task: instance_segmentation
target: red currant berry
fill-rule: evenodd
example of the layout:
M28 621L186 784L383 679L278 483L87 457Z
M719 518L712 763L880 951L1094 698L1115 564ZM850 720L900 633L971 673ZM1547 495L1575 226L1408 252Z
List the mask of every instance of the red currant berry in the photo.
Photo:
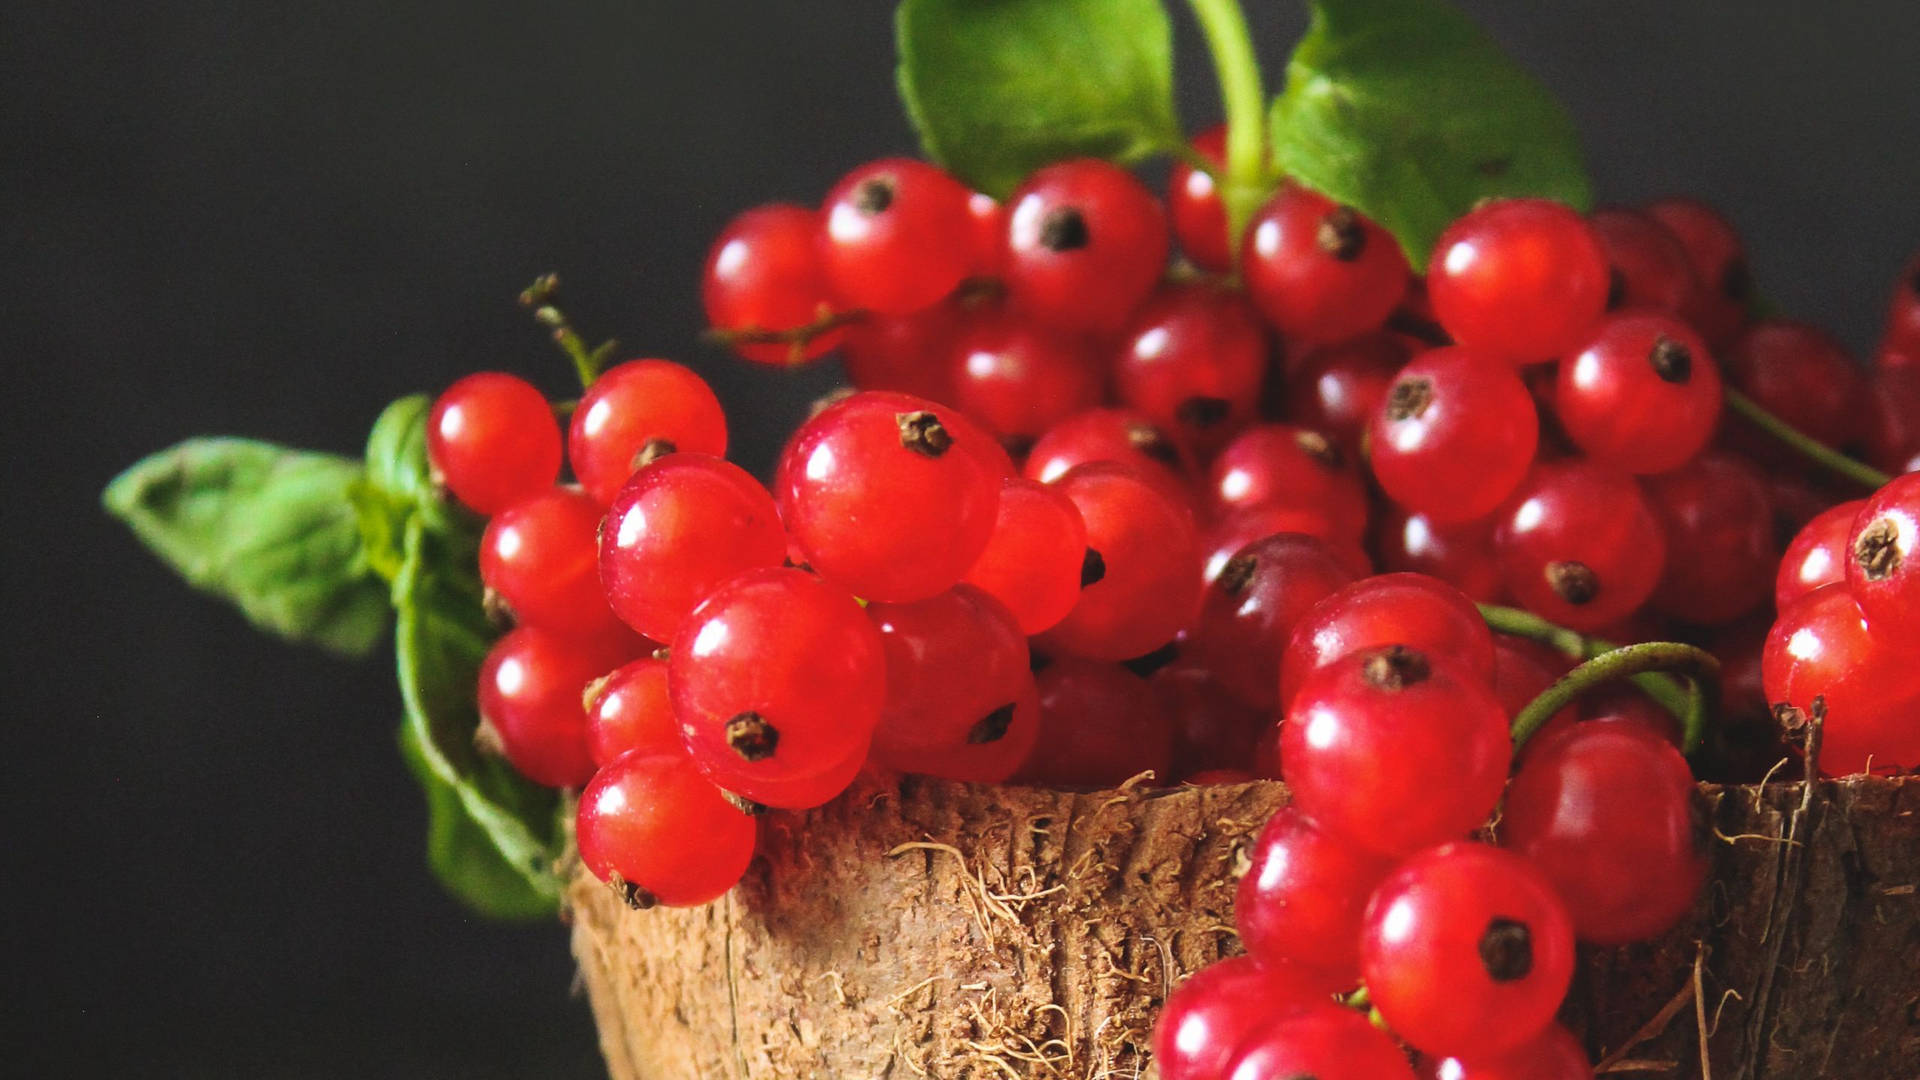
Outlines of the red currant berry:
M1889 308L1885 338L1890 349L1920 355L1920 254L1916 254L1906 267L1897 281Z
M1647 205L1643 211L1668 229L1681 244L1700 284L1691 306L1681 314L1715 347L1725 346L1738 336L1747 319L1746 311L1752 295L1751 277L1742 241L1729 222L1714 209L1696 200L1674 196Z
M481 372L460 378L434 401L427 424L427 452L435 475L463 505L483 515L490 515L554 485L562 459L562 442L558 424L544 395L526 381L507 373Z
M942 402L952 399L951 365L941 362L950 353L963 325L963 305L949 300L903 316L872 316L848 326L839 350L848 379L856 389L900 392Z
M581 796L575 832L582 861L597 877L615 886L630 902L642 906L653 901L670 906L695 906L721 897L739 881L753 857L757 833L756 819L739 811L682 756L635 751L622 756L598 772Z
M870 603L866 613L879 631L886 651L887 701L873 741L873 757L881 763L906 772L988 783L1003 781L1021 767L1039 732L1040 709L1025 638L1008 609L983 591L964 584L933 598L904 604Z
M972 268L973 221L968 206L969 190L939 168L913 159L889 158L864 164L845 176L825 198L819 215L822 226L820 260L833 293L846 307L898 315L925 308L948 296Z
M582 487L603 506L611 503L623 484L640 467L665 454L684 450L723 458L727 445L726 421L720 403L707 383L690 369L665 360L644 359L625 362L601 374L582 396L574 413L568 443L569 461Z
M1610 278L1605 252L1588 223L1566 206L1543 199L1521 198L1490 202L1466 213L1440 235L1429 265L1426 289L1439 320L1457 344L1520 364L1556 358L1574 347L1606 308Z
M1844 583L1815 588L1781 611L1768 637L1761 662L1765 697L1777 707L1792 706L1805 718L1818 713L1824 716L1818 766L1824 776L1843 776L1865 771L1887 772L1920 766L1920 727L1913 720L1920 712L1920 667L1912 663L1911 650L1890 642L1874 631Z
M597 533L603 514L602 506L586 495L573 489L554 488L509 506L491 519L482 538L479 559L481 578L487 590L490 607L504 608L517 624L537 625L575 636L594 636L621 626L602 593L596 559Z
M1086 527L1074 502L1056 488L1023 478L1003 479L994 527L984 550L962 579L1003 603L1014 616L1023 634L1036 635L1061 621L1078 601L1087 560Z
M1128 328L1113 375L1115 391L1122 403L1140 412L1197 458L1206 458L1256 417L1267 368L1267 337L1249 306L1236 294L1212 283L1164 286L1141 307Z
M1297 625L1318 602L1354 580L1356 575L1322 542L1306 535L1283 533L1260 539L1238 550L1207 587L1191 639L1194 654L1236 698L1258 709L1272 709L1279 697L1281 659Z
M1560 364L1554 391L1555 412L1566 434L1594 462L1633 473L1661 473L1678 467L1696 455L1712 437L1721 410L1721 379L1703 340L1677 318L1650 312L1630 312L1609 317L1600 322L1578 353Z
M1844 581L1850 556L1849 540L1853 524L1867 500L1859 499L1839 504L1822 512L1800 530L1788 545L1779 565L1774 594L1776 609L1783 611L1795 600L1821 586Z
M1289 709L1280 736L1282 775L1292 789L1293 805L1331 831L1372 851L1400 855L1464 835L1486 820L1503 790L1512 751L1505 712L1484 678L1444 656L1431 658L1415 649L1391 646L1357 652L1316 670L1305 681Z
M477 702L487 735L513 767L534 782L550 787L576 787L587 782L596 770L587 739L587 719L583 696L587 685L632 658L640 644L624 632L589 638L572 638L530 625L510 632L493 645L480 669Z
M1327 832L1295 809L1286 808L1276 811L1248 850L1250 866L1238 883L1234 920L1243 945L1252 955L1270 962L1289 962L1325 975L1334 986L1353 986L1360 977L1358 940L1364 911L1372 891L1393 867L1392 861Z
M1059 490L1074 502L1085 524L1087 552L1084 557L1081 592L1070 613L1043 636L1047 648L1093 659L1120 660L1142 655L1166 643L1189 625L1198 606L1200 583L1193 570L1199 563L1198 539L1191 513L1141 474L1123 465L1097 462L1076 467L1056 482Z
M1709 452L1670 472L1644 479L1644 488L1666 532L1666 568L1651 598L1653 608L1697 625L1725 624L1766 604L1780 558L1774 530L1774 508L1765 478L1743 458L1724 452Z
M1284 533L1300 534L1323 542L1336 561L1348 570L1351 577L1363 577L1374 571L1366 551L1353 541L1339 535L1323 510L1309 507L1292 508L1273 504L1266 504L1243 510L1228 512L1215 519L1201 535L1202 584L1210 584L1215 581L1230 559L1246 546L1262 539Z
M1920 473L1910 473L1893 479L1867 500L1849 533L1845 570L1848 587L1878 637L1907 646L1920 649Z
M1049 662L1036 676L1041 712L1039 740L1015 777L1018 782L1055 787L1095 788L1116 786L1148 770L1160 782L1171 780L1174 732L1146 680L1117 664L1064 656Z
M1397 1043L1355 1011L1322 1001L1274 1016L1242 1044L1221 1080L1412 1080L1413 1074Z
M1216 512L1227 513L1271 504L1289 509L1306 508L1322 513L1336 535L1354 541L1365 535L1370 504L1361 478L1339 446L1317 431L1280 424L1263 424L1244 431L1216 455L1209 470L1207 491Z
M1226 274L1232 270L1232 254L1225 208L1211 173L1176 158L1170 169L1166 203L1174 235L1182 252L1195 267L1217 274ZM1191 150L1217 171L1224 167L1225 125L1218 125L1192 137Z
M1202 774L1251 769L1255 761L1255 745L1272 723L1270 713L1245 705L1234 698L1205 666L1187 658L1179 658L1154 672L1149 680L1175 735L1172 775L1192 781Z
M1187 478L1191 464L1181 448L1147 417L1133 410L1102 408L1082 411L1055 424L1032 446L1022 470L1027 477L1044 483L1053 483L1075 466L1092 462L1116 462L1152 478L1156 485L1184 502L1191 499Z
M968 200L968 209L971 226L969 249L972 255L971 273L985 277L998 277L1003 270L1006 258L1007 228L1007 212L1004 206L990 196L980 192L970 192Z
M1324 433L1356 461L1362 453L1363 438L1368 421L1382 403L1395 376L1409 358L1407 348L1390 335L1376 334L1337 344L1316 347L1288 365L1285 399L1288 419L1302 427Z
M1594 1080L1593 1067L1579 1041L1563 1026L1552 1023L1538 1038L1496 1057L1475 1056L1466 1060L1450 1057L1428 1062L1426 1070L1420 1073L1421 1080Z
M1606 255L1610 270L1609 311L1643 309L1674 316L1685 316L1696 303L1700 283L1685 248L1668 228L1644 212L1615 207L1595 210L1588 220Z
M655 641L670 641L689 612L718 584L748 569L779 565L785 556L786 542L772 498L760 484L734 464L701 454L679 452L640 470L616 496L599 535L599 571L607 600L625 623Z
M1569 668L1569 664L1559 657L1529 641L1497 633L1494 637L1494 673L1491 686L1509 720L1517 715L1540 694L1552 686ZM1552 735L1579 721L1578 705L1570 705L1551 716L1516 755L1516 760L1523 761Z
M1240 1043L1278 1013L1325 1003L1326 994L1288 967L1263 964L1245 955L1208 965L1185 979L1170 995L1162 1009L1153 1034L1154 1062L1161 1080L1221 1080Z
M1445 582L1477 602L1497 602L1505 592L1493 548L1494 522L1485 519L1457 524L1438 524L1424 514L1395 509L1388 513L1375 539L1381 563L1386 570L1421 573Z
M1728 380L1765 409L1800 432L1830 446L1841 446L1858 434L1860 414L1866 397L1865 378L1841 345L1823 331L1805 324L1771 320L1756 324L1738 339L1726 359ZM1772 438L1754 430L1743 419L1733 422L1743 448L1751 446L1762 459L1785 460L1785 453Z
M772 568L746 572L714 590L683 624L670 652L669 675L672 703L688 748L703 771L721 787L767 805L803 808L778 786L835 771L854 753L864 753L881 714L887 691L883 642L861 607L849 594L799 569Z
M672 712L668 684L668 664L659 656L646 656L625 665L587 687L584 695L589 747L595 765L603 767L625 752L636 750L649 754L685 754L685 750Z
M1920 470L1920 364L1877 367L1869 376L1867 385L1868 421L1865 442L1865 454L1870 464L1896 474Z
M784 524L816 572L867 599L894 602L926 598L952 587L980 555L994 526L1001 477L975 442L989 441L983 432L944 407L905 395L862 391L824 410L799 429L782 458L778 495Z
M833 311L818 242L820 218L813 210L786 204L771 204L744 211L730 222L712 246L704 271L702 299L710 326L729 334L777 334L798 332L821 321ZM842 334L836 330L792 342L735 342L734 349L742 358L781 367L817 357L834 347Z
M1493 679L1495 667L1492 635L1473 601L1460 591L1435 578L1413 573L1395 573L1365 578L1348 585L1317 602L1296 624L1282 658L1280 700L1283 709L1290 703L1313 672L1360 650L1396 645L1409 646L1432 657L1447 657L1484 682Z
M1058 332L1005 312L988 312L969 321L949 351L947 383L953 388L949 401L1011 448L1028 446L1053 425L1082 410L1099 405L1104 395L1106 371L1091 342L1086 337Z
M1496 1055L1533 1041L1551 1022L1570 985L1574 960L1574 938L1567 910L1547 879L1528 861L1510 852L1482 844L1450 843L1418 854L1393 871L1374 893L1366 914L1361 946L1363 974L1374 1004L1395 1032L1428 1055Z
M1377 482L1394 501L1443 525L1472 520L1492 512L1519 485L1534 457L1539 435L1538 413L1525 384L1511 367L1465 349L1448 347L1421 354L1399 372L1370 424L1371 465Z
M1289 338L1312 342L1342 341L1378 329L1404 296L1410 272L1404 255L1392 235L1353 209L1293 183L1286 183L1249 223L1242 250L1242 270L1248 296L1270 324Z
M1637 481L1627 474L1578 461L1539 465L1524 483L1500 518L1495 547L1507 588L1521 604L1551 621L1579 630L1594 631L1634 612L1652 593L1667 563L1665 531Z
M1008 250L1003 273L1013 305L1042 322L1073 331L1116 331L1156 284L1166 263L1170 242L1165 214L1155 197L1126 170L1097 159L1075 159L1048 166L1033 173L1008 201Z
M1504 802L1502 844L1527 858L1559 891L1580 941L1613 945L1649 939L1667 930L1691 909L1707 874L1708 824L1697 806L1692 772L1678 749L1634 726L1620 723L1576 724L1540 746L1517 772Z

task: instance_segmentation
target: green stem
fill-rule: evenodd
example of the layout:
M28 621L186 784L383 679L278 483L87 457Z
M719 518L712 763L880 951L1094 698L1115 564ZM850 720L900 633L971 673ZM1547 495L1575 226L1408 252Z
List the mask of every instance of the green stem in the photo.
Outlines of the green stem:
M1738 390L1728 387L1723 391L1727 407L1807 459L1868 488L1879 488L1894 479L1889 475L1837 451L1795 429Z
M1696 647L1675 642L1653 642L1631 645L1608 651L1577 666L1528 704L1514 717L1511 730L1515 747L1523 745L1548 719L1590 690L1606 682L1654 672L1673 672L1686 675L1691 685L1686 709L1682 712L1682 752L1690 753L1700 745L1708 716L1717 709L1719 662L1712 654Z
M1342 1004L1355 1009L1366 1010L1372 1008L1372 1003L1369 989L1364 983L1352 992L1340 996L1336 999Z
M1228 216L1230 245L1237 254L1239 236L1266 196L1265 94L1248 27L1238 0L1189 0L1208 44L1221 88L1227 127L1224 176L1219 185Z
M1620 646L1600 638L1585 635L1550 622L1533 613L1514 608L1483 604L1478 608L1491 629L1542 643L1572 660L1584 662L1618 650ZM1632 676L1632 682L1685 725L1695 701L1689 691L1676 680L1664 674L1650 672Z
M535 320L551 329L553 340L572 361L583 388L590 388L617 346L612 339L591 350L554 302L559 283L556 274L544 274L520 294L519 302L532 310Z

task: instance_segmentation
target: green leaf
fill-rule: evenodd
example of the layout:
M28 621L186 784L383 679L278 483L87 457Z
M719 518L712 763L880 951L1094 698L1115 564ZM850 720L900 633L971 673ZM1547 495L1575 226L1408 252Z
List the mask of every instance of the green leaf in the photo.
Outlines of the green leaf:
M895 15L899 90L926 154L978 189L1002 198L1037 167L1068 157L1092 156L1128 162L1180 145L1182 139L1172 103L1171 31L1160 0L902 0Z
M293 640L314 643L342 653L364 654L377 644L387 622L386 591L367 562L350 493L360 481L363 467L350 459L238 438L195 438L141 460L112 481L102 497L108 511L128 524L140 539L193 586L232 600L256 626Z
M565 846L564 819L556 793L525 780L503 762L476 749L473 741L479 722L476 701L476 678L492 637L474 593L463 579L443 573L441 562L430 557L431 538L422 515L410 518L403 541L404 559L393 584L393 604L398 614L395 637L399 682L406 713L404 738L415 752L413 760L433 807L457 805L461 816L455 827L434 823L432 862L449 888L484 912L495 914L551 914L557 907L562 886L554 867ZM502 874L512 875L513 889L499 897L475 897L474 892ZM462 841L458 849L440 847L443 831ZM538 909L523 892L541 899Z
M1438 235L1449 222L1488 196L1541 196L1586 210L1592 199L1572 119L1542 86L1511 61L1477 26L1441 0L1313 0L1311 26L1289 62L1286 87L1270 114L1276 165L1301 183L1360 210L1394 234L1417 269L1423 269Z
M457 788L439 777L429 765L416 726L403 725L400 735L401 752L425 791L428 807L428 863L441 882L474 910L491 917L506 919L531 919L551 916L555 898L534 887L525 876L507 864L488 834L467 811Z
M453 544L437 561L442 567L472 566L482 521L442 495L433 481L427 452L426 427L432 399L421 393L393 401L375 422L367 442L365 479L351 492L370 563L381 576L390 581L397 575L403 555L401 549L406 522L419 514L430 531Z

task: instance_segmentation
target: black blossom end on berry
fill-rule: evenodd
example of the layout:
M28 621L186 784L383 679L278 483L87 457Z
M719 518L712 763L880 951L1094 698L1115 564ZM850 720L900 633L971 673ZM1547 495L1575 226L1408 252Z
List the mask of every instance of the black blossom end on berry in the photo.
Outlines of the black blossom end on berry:
M1898 527L1886 517L1881 517L1862 528L1853 546L1852 557L1868 581L1877 582L1884 580L1900 569L1902 557L1899 547Z
M761 816L768 812L768 807L739 794L720 788L722 797L737 810L749 816Z
M1016 703L1010 702L987 714L970 729L966 741L973 745L982 745L996 742L1005 737L1010 727L1016 708Z
M953 446L953 437L936 415L929 411L922 410L895 414L899 429L901 446L928 458L939 458Z
M1139 421L1133 421L1126 424L1125 435L1129 445L1146 456L1174 468L1178 468L1180 464L1178 452L1170 440L1157 428L1150 424Z
M1533 965L1533 954L1530 929L1524 922L1496 915L1489 923L1479 942L1478 949L1483 966L1490 977L1497 982L1513 982L1524 978L1531 972Z
M1690 380L1693 362L1692 353L1684 344L1662 334L1657 339L1649 353L1649 362L1654 371L1663 381L1673 384L1685 384Z
M1183 401L1176 407L1175 415L1179 422L1188 427L1200 429L1210 428L1226 420L1231 411L1231 402L1222 398L1207 396L1194 396Z
M1620 269L1612 266L1609 271L1609 286L1606 303L1606 311L1616 311L1625 304L1627 297L1627 279Z
M660 661L668 661L671 657L671 650L670 646L662 646L653 650L650 658Z
M1340 205L1322 217L1316 229L1316 244L1323 253L1339 261L1351 262L1359 258L1366 246L1367 236L1359 216L1351 206Z
M811 574L815 573L814 569L809 562L803 560L799 561L794 560L791 556L783 557L783 568L798 569L805 573Z
M1432 402L1434 391L1432 381L1422 376L1396 381L1389 391L1386 406L1386 414L1389 420L1397 422L1417 418L1423 415Z
M863 181L854 192L852 203L855 209L865 216L874 216L884 212L892 205L895 195L894 184L890 177L875 176Z
M1404 645L1391 645L1366 654L1362 662L1362 676L1367 685L1378 690L1396 693L1427 680L1431 674L1431 666L1424 653Z
M1750 297L1752 290L1752 277L1750 267L1743 256L1730 262L1723 273L1720 284L1722 293L1730 299L1745 304Z
M1580 606L1590 603L1600 594L1600 584L1598 576L1587 564L1574 560L1548 562L1544 570L1544 575L1548 585L1559 598L1572 605Z
M658 899L651 892L621 877L618 873L614 873L607 880L608 886L620 900L630 908L637 911L650 909L658 905Z
M1338 447L1319 432L1308 430L1300 430L1294 437L1295 444L1301 451L1318 464L1329 469L1337 470L1344 466L1344 456Z
M1084 215L1075 207L1060 207L1049 212L1042 221L1039 239L1040 245L1053 252L1064 252L1085 248L1090 244L1091 236Z
M673 441L663 438L653 438L646 441L635 454L630 465L631 471L636 471L666 456L677 452L677 446Z
M498 630L505 631L513 628L517 620L512 608L503 595L490 586L483 590L482 603L483 614L490 625Z
M1246 590L1257 568L1257 559L1252 556L1236 555L1228 560L1222 567L1216 579L1222 590L1231 596L1237 596Z
M1105 578L1107 571L1105 560L1101 553L1089 546L1084 553L1080 577L1080 584L1083 589L1098 583Z
M746 762L759 762L772 757L776 751L779 740L779 731L757 712L748 711L737 714L726 722L724 736L728 746Z

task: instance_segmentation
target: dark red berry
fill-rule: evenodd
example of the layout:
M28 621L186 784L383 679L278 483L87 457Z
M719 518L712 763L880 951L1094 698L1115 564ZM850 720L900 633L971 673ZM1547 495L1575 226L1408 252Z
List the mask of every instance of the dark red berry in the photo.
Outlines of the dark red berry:
M1201 534L1202 582L1210 585L1232 557L1242 549L1258 540L1284 533L1300 534L1323 542L1336 561L1355 578L1374 572L1366 551L1353 541L1342 536L1322 509L1310 507L1291 508L1276 504L1264 504L1252 508L1224 513L1215 519Z
M667 663L661 656L646 656L621 666L606 677L588 685L585 696L589 749L596 765L604 767L622 754L636 749L649 754L685 754L669 696Z
M1590 224L1606 255L1610 270L1609 311L1642 309L1684 318L1698 302L1699 280L1684 246L1667 227L1644 212L1622 207L1596 209L1589 217Z
M1443 524L1474 520L1491 512L1519 485L1533 459L1539 436L1538 417L1532 396L1510 365L1463 348L1449 347L1422 353L1400 371L1370 423L1371 465L1377 482L1397 503Z
M1222 1080L1237 1048L1255 1031L1279 1013L1324 1002L1327 995L1291 968L1262 964L1245 955L1210 964L1185 979L1168 998L1155 1025L1153 1036L1154 1062L1161 1080Z
M1249 223L1242 250L1242 271L1248 296L1268 322L1288 338L1311 342L1343 341L1378 329L1404 296L1410 271L1404 255L1392 235L1353 209L1293 183L1285 183Z
M946 354L951 397L945 398L1009 446L1028 446L1056 423L1102 402L1106 379L1105 366L1088 338L1056 331L1007 312L990 310L967 320Z
M1678 469L1644 479L1644 490L1660 520L1666 535L1666 568L1650 600L1655 609L1695 624L1719 625L1766 605L1781 556L1775 538L1773 503L1764 477L1746 460L1727 452L1706 452Z
M427 423L427 452L435 475L460 502L481 515L491 515L554 485L562 459L562 438L550 405L538 389L516 376L491 371L464 376L435 399Z
M1556 358L1573 348L1607 307L1610 277L1605 254L1592 229L1578 214L1563 205L1543 199L1521 198L1488 202L1457 219L1439 236L1429 265L1426 289L1439 320L1457 344L1519 364Z
M820 209L821 235L820 258L828 283L842 306L898 315L927 307L946 297L973 268L973 220L968 206L969 190L939 168L913 159L889 158L864 164L845 176L826 197Z
M1264 424L1247 429L1222 448L1210 466L1206 492L1216 513L1228 513L1270 505L1292 510L1309 509L1323 515L1336 536L1356 541L1365 536L1369 507L1366 490L1354 463L1339 446L1317 431L1283 424Z
M1058 489L1075 503L1085 525L1088 552L1080 595L1070 613L1044 635L1044 645L1051 650L1097 659L1120 660L1142 655L1164 644L1189 625L1198 607L1200 584L1194 570L1199 564L1198 540L1191 512L1138 472L1114 463L1094 463L1075 467L1056 482Z
M1078 600L1087 561L1086 528L1077 506L1057 488L1014 476L1002 481L996 519L986 547L962 580L985 591L1007 607L1025 635L1039 634L1064 618Z
M1920 470L1920 363L1896 366L1879 366L1869 374L1867 384L1868 420L1864 443L1865 456L1870 464L1895 474Z
M1361 1013L1322 1001L1273 1016L1241 1045L1229 1069L1222 1076L1224 1080L1412 1080L1413 1075L1405 1057L1391 1036L1371 1025Z
M1365 578L1348 585L1320 600L1295 625L1281 663L1280 704L1286 708L1313 672L1360 650L1396 645L1407 646L1433 657L1448 657L1480 680L1490 681L1495 673L1492 635L1471 598L1436 578L1414 573L1393 573Z
M945 301L905 315L871 316L849 326L838 350L848 378L856 389L894 391L942 402L952 400L952 365L946 362L963 325L964 307L957 301Z
M709 252L702 285L702 298L709 325L718 331L733 334L790 334L819 323L834 312L818 243L820 218L813 210L786 204L769 204L740 213L725 227ZM834 347L843 331L831 330L805 341L735 342L733 349L746 359L781 367L817 357Z
M1166 263L1170 241L1165 213L1153 195L1124 169L1097 159L1074 159L1036 170L1008 200L1008 251L1003 273L1013 305L1040 321L1066 330L1117 331L1158 280Z
M1713 208L1697 200L1672 196L1646 205L1644 212L1667 228L1682 246L1700 284L1691 306L1681 314L1714 346L1723 347L1737 338L1747 319L1747 311L1752 295L1751 279L1743 243L1731 224Z
M1395 508L1389 512L1376 533L1376 546L1384 570L1421 573L1444 581L1477 602L1497 602L1505 592L1493 546L1495 523L1489 519L1453 524L1438 524L1426 515Z
M1920 473L1909 473L1892 480L1867 500L1849 534L1845 569L1847 586L1878 637L1912 649L1920 649Z
M1887 772L1920 766L1920 727L1913 720L1920 712L1920 665L1913 664L1911 650L1884 639L1875 632L1843 582L1820 587L1800 597L1780 612L1765 644L1761 668L1766 696L1787 726L1802 730L1817 712L1823 719L1819 766L1822 775L1843 776L1868 770Z
M1138 411L1195 457L1205 459L1255 418L1267 369L1267 338L1251 308L1237 293L1212 283L1163 286L1138 310L1125 333L1113 373L1114 392L1123 404Z
M1153 673L1149 681L1175 733L1173 775L1190 781L1204 773L1239 770L1251 772L1256 763L1255 744L1273 722L1269 712L1243 704L1226 690L1215 675L1202 664L1186 658L1178 658Z
M1860 436L1860 415L1866 394L1865 378L1841 345L1821 330L1810 325L1770 319L1752 326L1732 347L1725 358L1727 380L1769 412L1803 434L1831 446L1840 446ZM1764 460L1785 460L1785 453L1771 437L1753 430L1743 419L1729 421L1741 437L1739 445L1752 450Z
M582 697L587 685L631 659L641 644L625 631L591 638L573 638L530 625L513 631L497 641L488 653L479 673L478 708L485 725L482 740L490 740L514 768L535 782L551 787L577 787L589 781L596 768L588 745L586 708Z
M1195 267L1222 275L1232 270L1232 253L1225 207L1212 174L1176 158L1170 167L1166 203L1174 235L1182 252ZM1224 167L1225 125L1217 125L1194 136L1190 143L1193 152L1205 160L1217 171Z
M568 458L579 484L603 506L610 504L626 480L640 468L666 454L683 451L723 457L727 447L727 427L720 403L706 382L688 368L665 360L643 359L622 363L602 373L582 396L574 412L568 442Z
M479 558L481 578L491 603L503 608L517 624L541 626L573 636L596 636L621 626L602 590L597 563L597 534L604 513L600 504L585 494L570 488L554 488L511 505L492 518L483 534Z
M1565 433L1594 462L1633 473L1660 473L1679 467L1700 452L1713 435L1720 414L1722 393L1719 373L1704 341L1678 318L1651 312L1629 312L1604 318L1574 355L1561 362L1554 390L1554 409Z
M1041 670L1036 677L1041 713L1040 730L1037 743L1015 778L1020 782L1057 787L1094 788L1115 786L1149 770L1161 784L1171 780L1174 732L1146 680L1115 663L1060 656Z
M1667 563L1665 531L1638 482L1630 475L1580 461L1539 465L1522 485L1502 513L1496 537L1496 549L1506 587L1521 604L1555 623L1585 631L1594 631L1633 612L1651 595Z
M1248 850L1250 865L1238 884L1234 913L1240 940L1249 953L1268 962L1289 962L1322 974L1333 986L1353 986L1360 980L1359 943L1363 914L1372 891L1393 867L1393 861L1327 832L1290 806L1275 812Z
M1227 561L1207 588L1190 642L1195 658L1208 667L1230 693L1252 707L1271 710L1279 699L1281 662L1295 629L1317 603L1355 579L1355 572L1337 558L1327 544L1306 535L1282 533L1251 542Z
M1375 334L1310 350L1286 367L1285 418L1302 427L1324 433L1352 459L1360 460L1367 423L1382 403L1396 374L1409 358L1408 349L1390 334Z
M601 770L582 794L577 815L576 835L582 863L634 905L694 906L719 898L737 883L753 857L757 832L756 819L736 809L684 756L635 751L622 756Z

